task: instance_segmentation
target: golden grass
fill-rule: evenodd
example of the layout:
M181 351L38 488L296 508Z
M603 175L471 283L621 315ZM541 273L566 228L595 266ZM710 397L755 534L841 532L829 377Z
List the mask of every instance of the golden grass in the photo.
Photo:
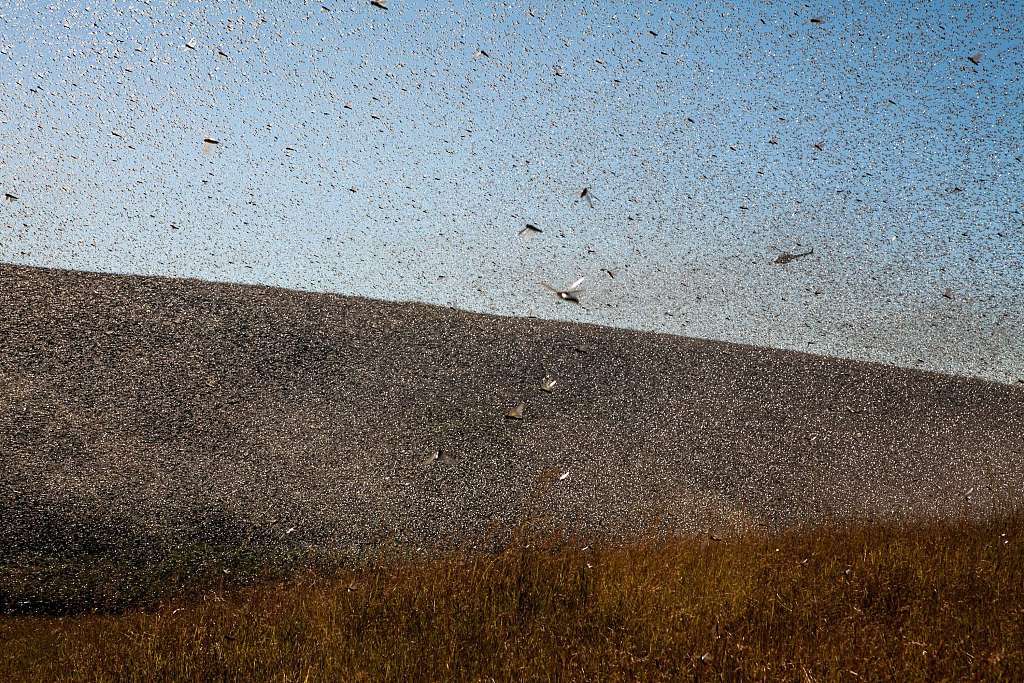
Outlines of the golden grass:
M214 591L195 601L113 615L0 618L0 676L7 680L271 681L424 680L618 680L755 679L821 681L858 680L1024 680L1024 515L982 522L937 523L912 527L872 525L795 531L773 536L751 535L725 541L680 538L587 549L567 543L524 544L494 555L461 553L430 560L393 560L327 576L305 575L235 591Z

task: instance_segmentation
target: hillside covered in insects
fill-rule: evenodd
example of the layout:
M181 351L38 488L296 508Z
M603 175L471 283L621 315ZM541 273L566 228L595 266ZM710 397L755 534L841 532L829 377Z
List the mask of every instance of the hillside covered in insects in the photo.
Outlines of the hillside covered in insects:
M7 524L2 553L13 563L36 557L94 556L120 558L179 547L317 551L365 554L393 542L413 550L498 542L525 522L589 537L621 537L656 530L718 535L750 527L778 528L832 519L983 516L1024 489L1024 391L1012 386L804 354L564 322L496 317L431 306L187 280L82 273L4 266L0 270L2 401L0 405L0 506Z

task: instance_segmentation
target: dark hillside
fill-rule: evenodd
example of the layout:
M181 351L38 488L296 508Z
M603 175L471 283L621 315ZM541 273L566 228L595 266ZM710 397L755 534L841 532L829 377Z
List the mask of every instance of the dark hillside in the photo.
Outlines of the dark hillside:
M167 547L200 544L266 549L324 547L356 552L390 540L412 548L466 543L534 517L581 534L621 534L659 527L719 534L741 526L781 527L829 518L981 515L1016 499L1024 486L1024 390L999 384L790 352L559 322L491 317L435 307L227 284L0 266L0 505L6 526L0 551L10 566L25 567L26 557L165 552ZM505 418L505 410L525 402L522 420ZM558 379L552 393L540 389L546 372Z

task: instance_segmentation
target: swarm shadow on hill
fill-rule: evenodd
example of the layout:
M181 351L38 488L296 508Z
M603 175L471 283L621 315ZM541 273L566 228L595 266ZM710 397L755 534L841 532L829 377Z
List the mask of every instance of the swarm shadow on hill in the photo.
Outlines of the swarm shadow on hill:
M1 572L25 572L79 551L139 560L166 547L246 548L269 554L295 547L361 554L387 543L427 550L497 538L529 519L584 536L621 536L657 530L723 533L738 527L783 527L829 519L982 515L1024 491L1024 390L976 380L791 352L571 323L488 316L432 306L207 282L0 266L0 450L0 508L5 511ZM523 401L528 407L522 420L506 420L504 410ZM557 392L539 388L547 373L559 378ZM438 448L447 457L423 465Z

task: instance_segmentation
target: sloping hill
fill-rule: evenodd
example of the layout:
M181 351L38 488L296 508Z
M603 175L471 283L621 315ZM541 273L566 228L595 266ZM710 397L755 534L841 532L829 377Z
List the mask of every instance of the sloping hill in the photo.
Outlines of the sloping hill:
M804 354L568 323L494 317L423 305L203 282L0 266L0 505L6 525L0 550L8 560L34 553L107 552L147 543L245 543L267 548L291 544L360 549L389 540L418 548L470 541L534 517L586 534L620 534L656 526L718 534L740 525L784 526L825 518L982 514L1017 498L1024 487L1024 391L1010 386ZM505 410L526 403L522 420L506 419ZM546 372L559 380L550 394L540 388Z

